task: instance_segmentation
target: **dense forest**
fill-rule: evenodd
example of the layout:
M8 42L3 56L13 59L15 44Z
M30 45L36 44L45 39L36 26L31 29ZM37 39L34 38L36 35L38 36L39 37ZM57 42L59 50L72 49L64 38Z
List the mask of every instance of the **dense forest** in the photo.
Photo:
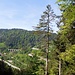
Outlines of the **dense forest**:
M0 29L0 49L1 51L9 49L22 49L22 50L15 52L3 52L3 53L0 57L2 60L0 63L0 74L2 74L4 72L8 74L8 73L12 75L75 75L75 0L57 0L57 2L56 2L60 8L59 8L61 12L61 15L55 15L50 5L47 6L46 11L43 12L43 15L41 15L41 18L38 25L36 26L34 31L30 31L19 29ZM56 33L58 34L52 33L51 26L50 26L53 20L56 20L56 24L59 29L60 30ZM18 71L13 69L15 68L11 67L10 67L6 64L4 64L3 60L9 62L9 60L13 61L11 62L10 63L20 68L21 70L17 72ZM25 50L25 52L22 51ZM10 69L10 73L9 71ZM5 69L7 70L4 70Z
M35 46L37 46L40 41L41 34L39 37L37 34L33 34L36 32L34 31L29 31L21 29L0 29L0 46L8 49L26 49L30 47L31 48ZM52 34L51 35L50 40L53 40L56 36L56 34L54 33ZM3 49L3 48L2 47L2 49Z

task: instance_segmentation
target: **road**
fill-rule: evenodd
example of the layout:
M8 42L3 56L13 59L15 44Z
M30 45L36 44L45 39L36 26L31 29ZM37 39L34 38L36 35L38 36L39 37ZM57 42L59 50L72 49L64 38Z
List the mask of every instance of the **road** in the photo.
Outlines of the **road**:
M20 68L17 67L4 60L2 61L5 63L13 68L18 69L20 72ZM1 62L2 60L0 58L0 60Z

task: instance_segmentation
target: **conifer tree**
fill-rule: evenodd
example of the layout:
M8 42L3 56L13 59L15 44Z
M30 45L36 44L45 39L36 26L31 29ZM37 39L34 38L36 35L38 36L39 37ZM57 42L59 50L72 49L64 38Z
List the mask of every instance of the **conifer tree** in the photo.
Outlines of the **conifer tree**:
M42 44L45 49L46 53L46 68L45 75L49 75L48 72L48 55L49 49L50 41L49 37L50 39L50 35L52 32L51 24L55 17L55 15L53 11L54 10L52 10L50 5L47 5L46 11L43 12L43 15L41 15L41 19L39 20L39 24L37 25L35 30L38 32L40 32L38 34L42 33L41 34L42 38L41 41L43 38ZM43 45L43 43L44 43L44 44Z

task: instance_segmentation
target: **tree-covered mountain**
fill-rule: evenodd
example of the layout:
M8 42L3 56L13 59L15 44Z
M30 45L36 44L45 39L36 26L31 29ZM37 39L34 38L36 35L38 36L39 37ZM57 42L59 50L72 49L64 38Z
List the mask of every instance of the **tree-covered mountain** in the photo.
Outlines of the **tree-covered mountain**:
M39 43L40 39L40 38L41 37L36 34L34 34L34 31L29 31L21 29L0 29L0 46L3 50L5 47L10 48L23 49L25 49L30 48L35 46ZM50 40L51 40L55 39L56 35L54 32L53 34L51 34Z

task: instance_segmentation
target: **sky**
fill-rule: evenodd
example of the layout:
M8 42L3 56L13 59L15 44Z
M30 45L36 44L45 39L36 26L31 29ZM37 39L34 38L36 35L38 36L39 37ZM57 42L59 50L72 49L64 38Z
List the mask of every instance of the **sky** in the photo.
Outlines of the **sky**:
M28 30L33 30L33 26L37 26L38 22L39 24L39 18L40 20L41 16L46 9L46 7L49 3L51 5L52 9L53 9L55 14L59 15L60 13L60 12L59 8L57 4L55 4L56 0L0 0L0 29L9 29L16 28ZM58 30L55 24L54 23L53 28L54 32L56 32Z

